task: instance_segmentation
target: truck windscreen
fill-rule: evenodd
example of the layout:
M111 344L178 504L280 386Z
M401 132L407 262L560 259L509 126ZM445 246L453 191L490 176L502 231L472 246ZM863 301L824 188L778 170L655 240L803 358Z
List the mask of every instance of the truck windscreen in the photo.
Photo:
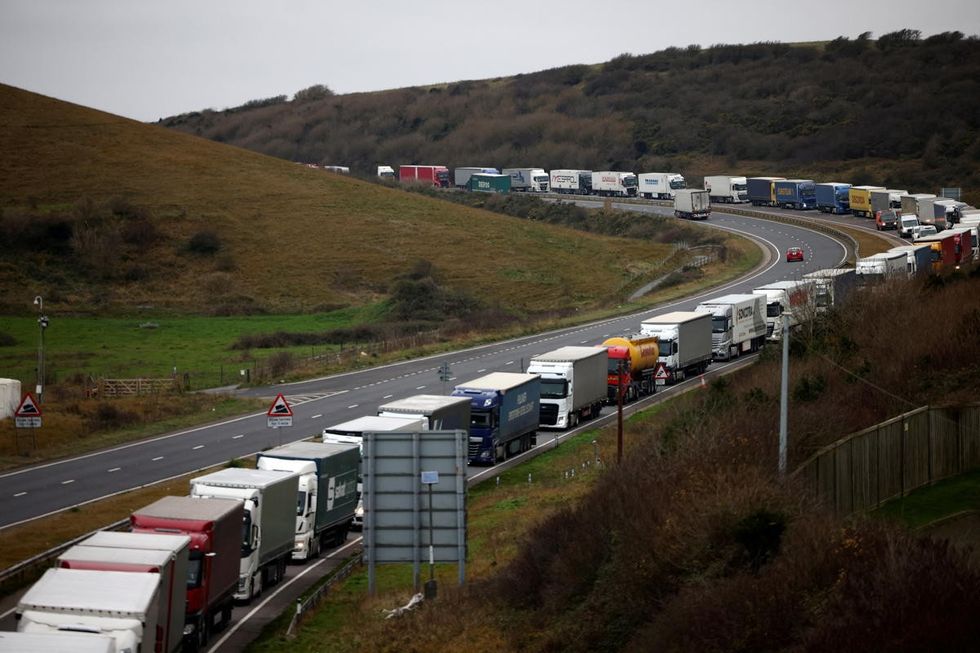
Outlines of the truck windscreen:
M567 380L561 379L548 379L542 377L540 385L540 397L550 399L560 399L568 396L568 384Z

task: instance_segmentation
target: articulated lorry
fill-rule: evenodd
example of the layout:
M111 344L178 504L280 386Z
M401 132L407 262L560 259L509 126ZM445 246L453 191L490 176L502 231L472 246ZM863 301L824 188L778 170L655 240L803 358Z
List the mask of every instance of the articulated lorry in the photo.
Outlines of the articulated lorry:
M242 528L241 553L238 584L234 599L248 603L265 588L276 585L283 577L295 543L294 538L298 474L291 472L229 468L190 480L191 496L200 498L235 499L242 501L245 513Z
M849 293L856 285L856 277L855 270L851 268L831 268L814 271L803 275L803 279L812 281L814 285L814 304L817 312L824 312L844 301Z
M468 166L454 168L453 172L454 186L458 188L469 188L470 178L476 174L484 174L497 175L501 173L498 169L491 167Z
M67 631L50 633L0 632L0 653L117 653L114 640L108 636L89 633L82 633Z
M711 315L711 344L713 360L727 360L756 351L764 345L766 333L764 298L760 295L748 294L731 294L701 302L694 311Z
M855 270L859 283L866 285L894 279L904 279L908 277L908 258L906 252L897 252L889 251L874 254L857 260Z
M747 185L747 179L743 176L737 176L716 175L704 177L704 188L708 191L710 203L744 203L748 202Z
M676 191L687 188L685 178L680 173L658 172L644 173L637 176L638 190L638 195L648 199L674 199Z
M908 195L906 190L885 189L871 191L870 196L871 209L873 214L882 211L893 209L900 211L902 210L902 197Z
M610 171L599 171L592 173L592 190L594 194L602 196L615 197L632 197L637 195L637 177L633 172Z
M900 246L892 248L887 252L904 252L907 258L906 263L908 276L911 277L927 274L931 271L932 254L932 250L928 243L924 244L919 244Z
M235 591L238 587L244 516L244 508L241 500L217 499L204 499L168 496L138 510L131 515L130 523L134 533L168 535L184 535L190 538L185 594L184 639L190 650L199 650L205 647L213 631L227 625L231 619Z
M547 172L540 168L505 168L500 172L511 177L511 190L522 192L541 192L545 193L549 191L550 178Z
M851 184L838 182L815 183L815 197L817 210L825 213L838 214L850 214L849 191Z
M753 206L769 206L773 207L778 206L778 202L775 191L775 182L786 178L780 177L752 177L747 179L747 197Z
M800 179L785 179L774 182L776 203L782 208L797 210L810 210L816 208L816 196L815 185L812 180Z
M937 196L933 194L917 193L915 194L908 194L902 195L900 199L901 205L901 214L904 216L918 216L919 204L922 200L929 199L933 199Z
M853 215L860 217L873 217L873 212L871 205L871 192L887 190L883 187L877 186L852 186L849 190L849 196L850 210Z
M931 264L931 269L934 273L957 268L962 264L971 262L973 258L971 234L966 230L950 229L931 236L918 239L915 244L920 245L928 245L932 251Z
M359 497L358 482L361 457L359 446L351 444L337 444L300 441L261 452L257 455L257 470L291 472L299 475L295 507L295 533L292 559L302 561L317 557L324 548L341 545L345 542L353 521Z
M468 430L471 420L471 404L468 398L426 394L420 394L389 402L378 407L378 416L408 419L421 419L425 420L424 428L428 430Z
M712 315L695 311L675 311L646 319L641 322L640 335L657 337L659 350L658 360L666 369L667 379L657 379L658 383L675 384L690 376L704 373L712 360Z
M710 201L708 191L699 189L683 189L677 191L674 200L674 215L678 218L697 220L702 219L708 219L710 215Z
M656 384L655 373L657 368L659 349L657 338L635 335L628 338L620 337L612 337L602 342L602 347L607 349L608 364L607 371L607 401L611 404L617 404L620 393L625 403L656 392Z
M468 458L471 464L494 464L510 456L530 449L533 445L539 421L540 403L540 376L533 374L497 372L481 377L455 387L451 396L468 398L471 402L471 422L469 430Z
M558 169L550 171L550 190L556 193L565 194L592 195L592 176L593 172L590 170Z
M17 628L19 632L34 633L56 633L63 632L110 637L115 643L115 651L119 653L155 653L157 628L164 626L158 623L160 592L160 574L51 568L20 598L16 608Z
M526 373L541 376L540 428L573 429L579 422L597 417L607 397L607 350L601 347L568 346L532 357Z
M753 289L753 294L760 294L766 296L766 327L768 340L781 340L784 321L789 328L794 328L815 314L815 289L813 281L808 279L775 282Z
M449 171L447 167L440 165L401 165L399 168L399 181L404 182L412 182L442 188L448 188L450 183Z

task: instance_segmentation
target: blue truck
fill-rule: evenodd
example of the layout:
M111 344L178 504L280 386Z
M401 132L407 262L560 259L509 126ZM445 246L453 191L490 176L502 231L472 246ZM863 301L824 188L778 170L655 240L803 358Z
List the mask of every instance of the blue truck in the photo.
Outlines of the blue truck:
M781 177L752 177L747 179L747 190L748 200L755 206L778 206L775 190L775 182L786 179Z
M815 183L816 208L821 212L835 214L850 214L849 190L852 184L838 182Z
M812 180L800 179L776 180L774 185L776 201L780 207L796 210L810 210L816 208L815 184Z
M534 374L496 372L486 375L455 387L451 396L468 397L471 403L468 457L470 464L483 464L492 465L511 456L530 449L533 445L537 427L540 421L540 377Z

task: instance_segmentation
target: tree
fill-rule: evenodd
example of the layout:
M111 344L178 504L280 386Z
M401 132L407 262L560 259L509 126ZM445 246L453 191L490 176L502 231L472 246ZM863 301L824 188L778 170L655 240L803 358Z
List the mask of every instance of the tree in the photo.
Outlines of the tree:
M293 98L293 103L303 103L325 99L335 95L333 91L326 86L321 84L317 84L296 92Z

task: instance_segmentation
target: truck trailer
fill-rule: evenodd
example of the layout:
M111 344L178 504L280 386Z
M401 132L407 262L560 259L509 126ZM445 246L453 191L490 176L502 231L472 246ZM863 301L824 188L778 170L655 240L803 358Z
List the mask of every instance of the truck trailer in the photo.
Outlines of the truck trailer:
M235 468L228 468L190 480L192 497L241 500L245 511L242 532L239 578L235 599L247 603L265 588L276 585L283 577L295 543L294 538L298 473Z
M607 401L611 404L617 404L621 394L624 404L656 392L656 382L655 375L658 361L659 349L657 338L638 335L627 337L612 337L602 342L602 347L607 349L608 364L607 371Z
M797 210L810 210L816 208L815 184L812 180L800 179L785 179L776 181L774 185L776 200L779 206L783 208Z
M667 379L657 379L658 383L675 384L690 376L704 373L712 360L712 315L695 311L675 311L646 319L641 322L640 335L657 337L659 350L658 360L666 369Z
M769 206L774 207L778 205L778 202L775 191L775 182L786 179L782 177L753 177L747 179L747 197L753 206Z
M814 304L817 312L824 312L843 302L856 284L856 277L854 268L831 268L814 271L803 275L803 279L811 280L814 284Z
M687 188L685 179L681 174L665 172L640 173L637 177L638 195L648 199L674 199L676 191Z
M450 182L449 171L447 167L440 165L401 165L399 168L399 181L403 183L420 183L424 185L429 185L440 188L449 188Z
M521 192L540 192L545 193L549 191L550 178L547 172L540 168L505 168L500 172L511 177L511 190Z
M682 189L677 191L674 200L674 215L678 218L697 220L706 219L710 216L710 201L708 191L699 189Z
M835 214L850 214L849 194L850 184L838 182L815 183L815 197L817 209L821 212Z
M496 372L473 380L455 387L451 395L458 397L468 397L471 402L471 420L469 435L468 457L471 464L494 464L510 456L530 449L533 445L539 420L540 402L540 376L532 374Z
M892 248L888 252L901 252L905 253L907 258L906 263L908 276L911 277L927 274L931 271L932 250L928 243L924 244L919 244L900 246Z
M908 257L906 252L890 251L878 253L857 260L855 270L859 283L866 285L879 283L894 279L904 279L908 277Z
M901 212L903 216L917 216L918 212L919 202L926 199L933 199L937 196L933 194L918 193L914 194L908 194L902 195L900 199L901 205Z
M753 289L753 294L760 294L766 296L766 327L768 340L781 340L784 323L790 328L794 328L807 319L811 318L815 312L815 289L813 281L808 279L775 282Z
M764 297L760 295L750 294L731 294L701 302L694 311L711 315L712 360L728 360L746 353L755 352L764 345L766 333Z
M870 196L871 209L873 214L879 211L885 211L891 209L902 210L902 197L908 195L906 190L886 189L871 191Z
M108 636L93 633L83 632L61 631L53 633L40 633L12 632L0 632L0 653L117 653L114 640Z
M540 428L573 429L579 422L597 417L607 397L607 349L600 347L568 346L532 357L527 370L528 374L538 374L541 378Z
M470 178L475 174L484 174L497 175L501 173L497 168L483 166L466 166L462 167L458 167L453 170L454 187L459 188L469 188Z
M592 176L593 172L589 170L559 169L550 171L550 190L556 193L567 194L588 195L592 195Z
M886 190L884 187L876 186L852 186L849 190L849 196L850 210L853 215L860 217L873 217L873 212L871 205L871 192Z
M134 533L169 535L186 535L190 540L185 595L184 639L190 650L199 650L205 647L212 632L228 624L231 620L235 590L238 585L244 516L243 502L239 500L193 498L168 496L138 510L130 516L130 523Z
M704 187L709 193L709 200L713 203L744 203L748 202L747 187L747 179L743 176L736 176L715 175L704 177Z
M592 173L592 187L593 193L601 196L616 197L632 197L637 195L637 177L633 172L611 171L600 171Z
M468 398L426 394L420 394L389 402L378 407L378 416L408 419L425 419L425 430L468 430L471 420L471 404Z
M509 193L511 189L511 176L502 174L476 173L469 176L466 188L472 192Z

